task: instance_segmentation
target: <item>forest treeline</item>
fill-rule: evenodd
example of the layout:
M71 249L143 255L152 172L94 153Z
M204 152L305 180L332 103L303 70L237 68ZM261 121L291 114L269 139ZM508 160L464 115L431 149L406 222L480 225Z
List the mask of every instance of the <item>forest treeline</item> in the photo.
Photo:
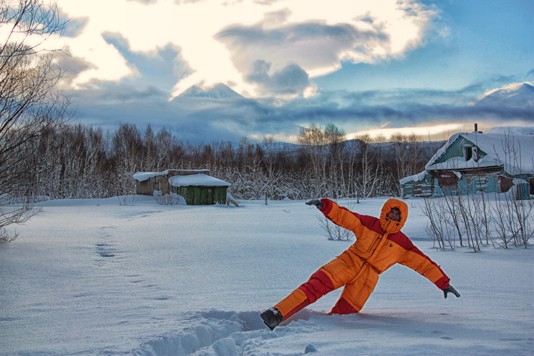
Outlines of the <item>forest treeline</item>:
M16 171L26 173L18 177L17 195L38 199L45 197L57 199L68 198L100 198L135 193L135 182L132 177L135 172L142 171L153 172L168 169L209 169L211 175L231 183L230 191L237 199L300 199L323 196L334 197L367 197L399 194L399 178L422 171L426 162L442 143L422 142L415 136L395 136L387 143L374 142L367 137L347 141L343 132L331 123L325 128L315 127L301 130L297 144L280 144L267 137L260 143L254 143L244 138L237 144L222 141L206 144L193 145L179 139L167 129L153 130L149 124L142 130L132 124L122 124L116 131L108 131L79 124L63 124L44 127L36 139L26 142L27 148L18 151L25 155L23 160L16 160L27 167Z

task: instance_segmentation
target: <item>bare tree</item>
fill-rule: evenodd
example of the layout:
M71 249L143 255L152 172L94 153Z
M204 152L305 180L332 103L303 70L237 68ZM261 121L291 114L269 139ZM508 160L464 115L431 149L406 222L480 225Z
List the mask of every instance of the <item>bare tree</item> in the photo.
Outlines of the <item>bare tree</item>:
M359 174L356 178L356 182L357 196L366 198L371 196L376 193L376 186L378 185L382 171L384 161L379 158L382 158L371 145L371 139L367 136L359 137L360 149L359 147L360 159L357 167Z
M274 139L271 137L264 137L262 147L263 148L262 159L264 167L265 173L265 184L260 188L264 194L265 201L265 205L269 204L267 199L275 197L277 193L276 188L278 184L281 179L281 175L276 168L275 163L275 156Z
M5 230L5 226L25 221L29 216L29 200L19 198L31 196L31 187L23 183L31 181L26 177L31 174L32 167L28 167L26 159L32 147L31 143L38 137L44 128L53 126L63 118L69 101L59 95L55 87L61 75L60 70L53 65L53 53L42 49L43 42L50 36L61 31L63 27L56 7L45 6L40 0L2 1L0 3L0 83L0 207L18 197L23 206L15 209L2 209L0 223L0 241L7 241L13 239Z
M494 244L504 248L509 248L510 244L514 237L514 235L508 232L510 231L509 227L513 227L511 216L511 212L506 209L511 207L510 204L503 204L501 200L501 195L496 193L496 203L493 205L491 210L493 218L492 220L495 233L495 237L492 241Z
M455 235L448 214L447 205L442 198L424 198L421 208L423 213L429 220L426 230L429 235L438 246L438 248L443 249L449 248L454 250L455 246Z
M313 196L321 196L326 194L326 171L327 151L326 140L324 132L319 126L313 126L310 128L302 128L298 138L298 142L301 146L302 154L309 163L309 173L308 178L310 181L311 188L314 189Z
M307 176L313 189L312 196L322 196L326 195L336 197L342 196L346 194L345 171L345 150L345 132L330 122L324 130L318 126L313 126L310 128L302 128L298 138L298 142L301 146L301 154L305 161L309 162L307 169Z
M326 126L324 133L325 138L329 148L327 165L328 164L329 177L328 182L329 183L328 190L332 197L336 198L341 197L346 195L345 171L344 167L345 159L344 155L345 151L345 132L331 123Z
M419 173L425 162L421 158L422 154L421 145L417 143L422 141L419 137L413 134L408 136L400 134L396 134L391 137L391 141L393 146L393 150L395 155L395 163L396 168L394 172L395 174L395 179L398 181L404 177L410 176ZM400 184L398 189L400 193Z
M116 182L115 191L117 195L126 195L134 193L134 186L131 178L134 173L141 169L141 164L143 157L143 148L141 134L135 125L129 124L122 124L113 137L113 149L115 156Z

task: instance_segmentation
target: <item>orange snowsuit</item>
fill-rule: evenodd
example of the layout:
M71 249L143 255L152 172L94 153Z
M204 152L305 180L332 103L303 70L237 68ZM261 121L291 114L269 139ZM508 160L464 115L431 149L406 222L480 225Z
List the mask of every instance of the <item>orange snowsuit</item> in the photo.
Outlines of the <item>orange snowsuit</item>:
M400 231L406 221L408 214L408 206L403 202L396 199L389 199L382 208L380 219L352 212L328 199L322 199L321 211L329 219L336 224L353 232L357 240L346 250L330 262L320 268L304 283L275 306L280 312L284 320L326 294L344 285L341 295L329 314L341 314L356 313L360 311L376 286L380 274L396 263L402 264L416 271L428 279L442 290L449 288L449 278L431 259L424 254ZM399 208L401 216L400 221L391 220L386 216L392 208Z

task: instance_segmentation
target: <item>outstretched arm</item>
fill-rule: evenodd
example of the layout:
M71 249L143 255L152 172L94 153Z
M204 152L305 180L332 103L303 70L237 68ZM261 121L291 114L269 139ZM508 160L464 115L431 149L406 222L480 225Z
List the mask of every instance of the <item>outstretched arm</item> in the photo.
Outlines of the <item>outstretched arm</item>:
M326 198L320 199L313 199L305 203L308 205L313 205L317 207L323 214L335 224L344 228L352 231L359 236L358 231L361 226L361 222L359 214L352 212L345 208L340 206L332 200Z
M405 250L402 257L398 262L410 268L419 273L433 283L444 292L444 297L447 298L447 293L453 293L456 297L460 297L460 295L450 284L450 279L437 264L422 252L403 234L395 241L395 242L402 246Z

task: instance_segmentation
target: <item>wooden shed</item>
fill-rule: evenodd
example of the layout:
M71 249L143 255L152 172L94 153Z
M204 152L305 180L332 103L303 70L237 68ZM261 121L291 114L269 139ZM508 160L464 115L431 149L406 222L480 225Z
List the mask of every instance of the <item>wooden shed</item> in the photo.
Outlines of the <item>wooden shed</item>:
M136 182L136 193L143 195L164 195L172 193L176 193L184 197L188 205L197 205L226 204L227 200L227 191L230 183L221 180L208 175L209 170L205 169L184 170L182 169L170 169L159 172L137 172L133 176Z
M201 205L222 204L226 204L227 194L227 190L230 185L228 182L215 178L203 173L199 173L195 174L169 177L169 183L172 192L176 193L184 197L188 205Z
M411 176L406 177L400 180L401 190L401 197L404 198L412 196L415 197L427 197L433 195L433 180L431 175L425 171L421 172L421 173Z

